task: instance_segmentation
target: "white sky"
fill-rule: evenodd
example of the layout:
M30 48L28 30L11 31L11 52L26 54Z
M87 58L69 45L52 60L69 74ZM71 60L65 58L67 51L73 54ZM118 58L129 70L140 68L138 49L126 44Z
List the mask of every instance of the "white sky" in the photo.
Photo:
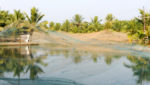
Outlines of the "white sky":
M150 0L0 0L0 9L3 9L8 10L12 12L15 9L20 9L27 12L28 13L30 12L30 8L34 7L33 6L37 7L40 11L41 12L45 14L45 16L43 20L45 20L59 22L65 21L65 19L69 19L76 14L81 14L85 19L89 21L92 17L97 16L99 16L103 20L108 13L112 13L116 18L121 19L125 19L125 20L134 18L134 17L139 15L139 13L138 9L140 9L144 6L146 10L150 12Z

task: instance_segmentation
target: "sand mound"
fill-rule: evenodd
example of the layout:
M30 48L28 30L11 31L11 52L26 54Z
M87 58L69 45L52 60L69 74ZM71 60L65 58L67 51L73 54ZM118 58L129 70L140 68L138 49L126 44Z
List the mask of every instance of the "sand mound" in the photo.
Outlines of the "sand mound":
M88 42L86 43L91 42L93 43L106 42L104 43L109 42L127 42L128 40L127 35L124 33L116 32L108 30L103 30L105 31L90 33L75 33L77 34L62 32L51 32L46 34L42 32L34 32L32 37L32 41L34 42L43 43L51 43L60 44L64 44L68 43L67 44L77 43Z
M59 48L56 49L60 49L62 47L59 45L62 45L64 49L68 47L70 47L70 49L84 50L87 51L100 53L100 52L104 53L105 52L119 52L121 53L125 51L131 51L131 50L138 53L140 51L148 52L150 51L149 47L145 47L138 45L134 45L127 43L128 41L127 35L124 33L117 32L105 30L104 31L92 33L83 33L85 34L79 33L75 34L71 33L61 32L52 32L45 34L47 33L39 32L34 32L32 38L32 42L40 43L42 45L48 46L48 48L50 47L49 45L55 46Z
M64 44L69 43L64 40L66 39L63 39L63 37L58 36L45 33L41 32L34 32L32 36L32 42L36 42L42 44L50 44L48 43L55 44Z
M128 40L127 34L113 31L109 30L105 30L100 32L89 33L81 34L83 33L72 34L68 33L70 34L66 33L67 35L72 37L75 38L79 39L83 41L94 41L92 42L97 41L106 41L104 42L109 41L110 41L114 42L112 41L117 42L127 42Z

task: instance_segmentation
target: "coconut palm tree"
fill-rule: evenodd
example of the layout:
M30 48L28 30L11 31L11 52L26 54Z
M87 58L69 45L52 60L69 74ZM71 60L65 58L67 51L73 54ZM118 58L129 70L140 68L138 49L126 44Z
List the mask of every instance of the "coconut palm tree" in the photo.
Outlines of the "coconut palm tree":
M98 16L96 16L92 19L92 23L100 23L101 19L100 21Z
M25 15L19 10L14 10L14 13L9 15L11 16L10 17L11 21L10 25L7 26L7 28L20 28L20 24L24 22L25 20Z
M40 22L44 16L45 15L38 12L40 11L36 8L34 6L31 10L31 14L30 18L26 12L25 14L28 20L31 24L36 25L38 22L39 24L39 20Z
M22 14L20 10L14 10L14 21L23 20L25 20L25 17L23 13Z
M48 29L48 23L50 22L46 21L44 21L40 23L39 26L44 29L46 29L44 28Z
M150 44L150 13L146 12L145 11L140 9L139 12L140 12L140 16L137 18L135 19L139 22L138 23L142 24L142 27L140 28L142 28L144 33L146 36L143 38L147 39L145 37L147 37L149 41Z
M114 18L115 17L111 14L108 14L106 17L105 27L103 28L107 29L111 29L112 27L113 22Z
M74 24L78 27L80 26L84 18L80 15L78 14L76 14L73 18L73 20L72 20Z
M70 32L69 31L70 27L71 29L70 23L70 22L71 21L67 20L62 24L62 31Z
M50 22L49 25L50 29L53 30L54 30L55 23L54 22Z
M114 16L112 14L108 14L106 17L106 21L113 21L114 20Z
M101 23L100 25L101 20L99 20L98 16L95 16L94 19L91 20L91 24L89 25L93 25L91 27L93 28L91 30L95 32L100 30L102 28Z
M60 23L56 23L55 27L54 27L56 31L60 30L61 26L61 24Z
M4 26L8 25L12 23L12 18L11 14L7 11L2 10L1 12L0 10L0 27L6 27Z

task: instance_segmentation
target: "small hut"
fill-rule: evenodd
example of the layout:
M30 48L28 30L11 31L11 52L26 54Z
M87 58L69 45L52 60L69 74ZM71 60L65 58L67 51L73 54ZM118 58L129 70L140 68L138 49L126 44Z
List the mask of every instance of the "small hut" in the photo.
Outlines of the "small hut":
M31 35L30 30L28 27L22 27L22 30L20 32L20 41L24 43L28 43L30 40L30 33Z
M20 41L22 43L28 43L30 40L30 36L32 35L33 29L32 29L28 27L24 27L26 26L19 28L10 28L5 30L1 32L0 33L0 42L19 42Z

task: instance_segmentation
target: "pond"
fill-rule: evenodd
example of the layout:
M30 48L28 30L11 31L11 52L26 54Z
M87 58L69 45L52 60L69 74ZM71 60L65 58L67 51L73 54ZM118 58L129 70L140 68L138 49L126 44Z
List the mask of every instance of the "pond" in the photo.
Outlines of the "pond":
M45 45L41 46L24 46L20 47L20 46L16 47L12 46L13 47L0 47L0 85L150 85L150 57L148 57L149 53L148 51L141 51L123 47L124 49L121 48L117 49L118 47L114 46L111 50L102 49L101 51L96 48L97 46L94 47L90 49L85 49L86 47L79 46L79 47L74 46L74 47L70 46L56 45ZM98 52L96 51L94 50L98 50ZM110 46L105 46L108 47Z

